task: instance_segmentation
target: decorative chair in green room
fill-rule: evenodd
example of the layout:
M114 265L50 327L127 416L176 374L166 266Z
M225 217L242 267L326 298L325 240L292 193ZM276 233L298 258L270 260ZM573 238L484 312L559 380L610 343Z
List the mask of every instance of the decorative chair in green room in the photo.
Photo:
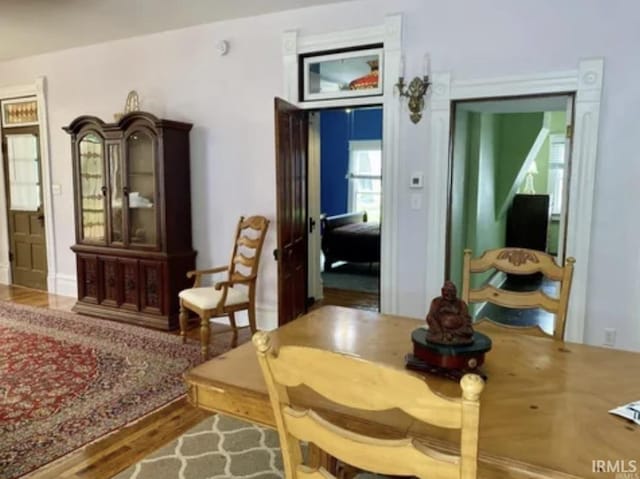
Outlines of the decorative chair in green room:
M563 341L565 330L567 313L575 259L571 257L566 259L564 266L559 266L551 255L540 251L522 248L501 248L485 251L481 257L472 258L472 250L465 248L464 255L462 298L467 304L487 302L507 308L520 309L541 308L555 315L553 331L553 338ZM550 280L559 282L559 292L558 297L552 297L539 290L533 291L509 291L486 284L479 288L471 288L471 273L483 273L492 269L512 275L529 275L541 273ZM537 326L529 327L522 327L492 322L497 324L537 335L548 335ZM486 320L491 321L491 318L481 318L481 321Z

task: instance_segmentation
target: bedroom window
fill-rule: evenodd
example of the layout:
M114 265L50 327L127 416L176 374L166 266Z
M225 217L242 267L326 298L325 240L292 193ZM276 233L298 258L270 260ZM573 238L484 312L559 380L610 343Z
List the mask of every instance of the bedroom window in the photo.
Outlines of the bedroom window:
M380 222L382 174L381 176L382 143L379 139L371 141L349 141L349 171L347 175L349 192L348 197L349 212L366 211L369 222Z
M559 216L562 211L563 191L565 167L565 139L564 135L550 135L550 149L548 181L548 191L550 195L550 207L552 216Z

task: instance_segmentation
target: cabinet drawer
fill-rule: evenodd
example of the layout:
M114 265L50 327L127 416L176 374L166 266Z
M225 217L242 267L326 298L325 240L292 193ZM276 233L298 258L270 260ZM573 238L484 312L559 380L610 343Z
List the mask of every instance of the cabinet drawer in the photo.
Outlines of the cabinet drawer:
M78 289L78 297L81 301L98 304L99 291L99 287L98 283L99 279L98 268L98 256L78 254L77 259Z
M140 260L140 267L141 289L140 293L141 303L141 311L153 314L164 314L167 309L165 303L166 300L163 288L164 284L164 263L158 261Z

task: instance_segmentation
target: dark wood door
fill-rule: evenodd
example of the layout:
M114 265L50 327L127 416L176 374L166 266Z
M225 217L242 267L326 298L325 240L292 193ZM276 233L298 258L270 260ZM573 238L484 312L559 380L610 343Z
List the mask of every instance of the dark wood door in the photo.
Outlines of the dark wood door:
M5 131L2 138L9 237L12 283L19 285L43 290L47 290L47 257L41 187L40 150L38 132L38 126L16 128Z
M278 261L278 299L279 325L283 325L306 312L307 284L307 252L308 244L306 231L307 217L307 148L308 122L306 112L276 97L275 102L276 177L277 185L277 213L278 235L276 256Z

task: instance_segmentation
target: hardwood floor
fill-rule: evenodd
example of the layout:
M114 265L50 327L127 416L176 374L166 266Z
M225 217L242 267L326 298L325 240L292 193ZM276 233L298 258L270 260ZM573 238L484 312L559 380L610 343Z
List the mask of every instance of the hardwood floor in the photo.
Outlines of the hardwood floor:
M44 467L30 475L29 479L108 479L134 464L157 449L170 442L211 414L193 407L183 397L142 418L133 424L116 431ZM0 285L0 299L42 308L70 311L76 301L74 298L52 295L45 292L21 287ZM325 299L314 307L324 304L329 304L378 311L378 294L324 288ZM199 329L193 321L187 334L191 340L199 341ZM212 336L228 327L212 323ZM176 331L168 334L178 334ZM244 335L245 341L248 336Z
M105 479L110 478L179 436L211 414L188 405L185 396L171 403L142 418L137 422L102 438L92 444L48 465L29 476L30 479L66 479L70 478L95 479ZM38 307L70 311L75 302L74 298L51 295L45 292L18 287L0 285L0 299ZM199 329L193 326L188 332L188 337L199 342ZM212 338L218 329L228 329L224 326L212 324Z
M323 300L316 302L313 307L319 307L323 305L330 305L341 306L372 311L379 311L379 295L375 293L370 293L332 288L324 287L323 292L324 296Z

